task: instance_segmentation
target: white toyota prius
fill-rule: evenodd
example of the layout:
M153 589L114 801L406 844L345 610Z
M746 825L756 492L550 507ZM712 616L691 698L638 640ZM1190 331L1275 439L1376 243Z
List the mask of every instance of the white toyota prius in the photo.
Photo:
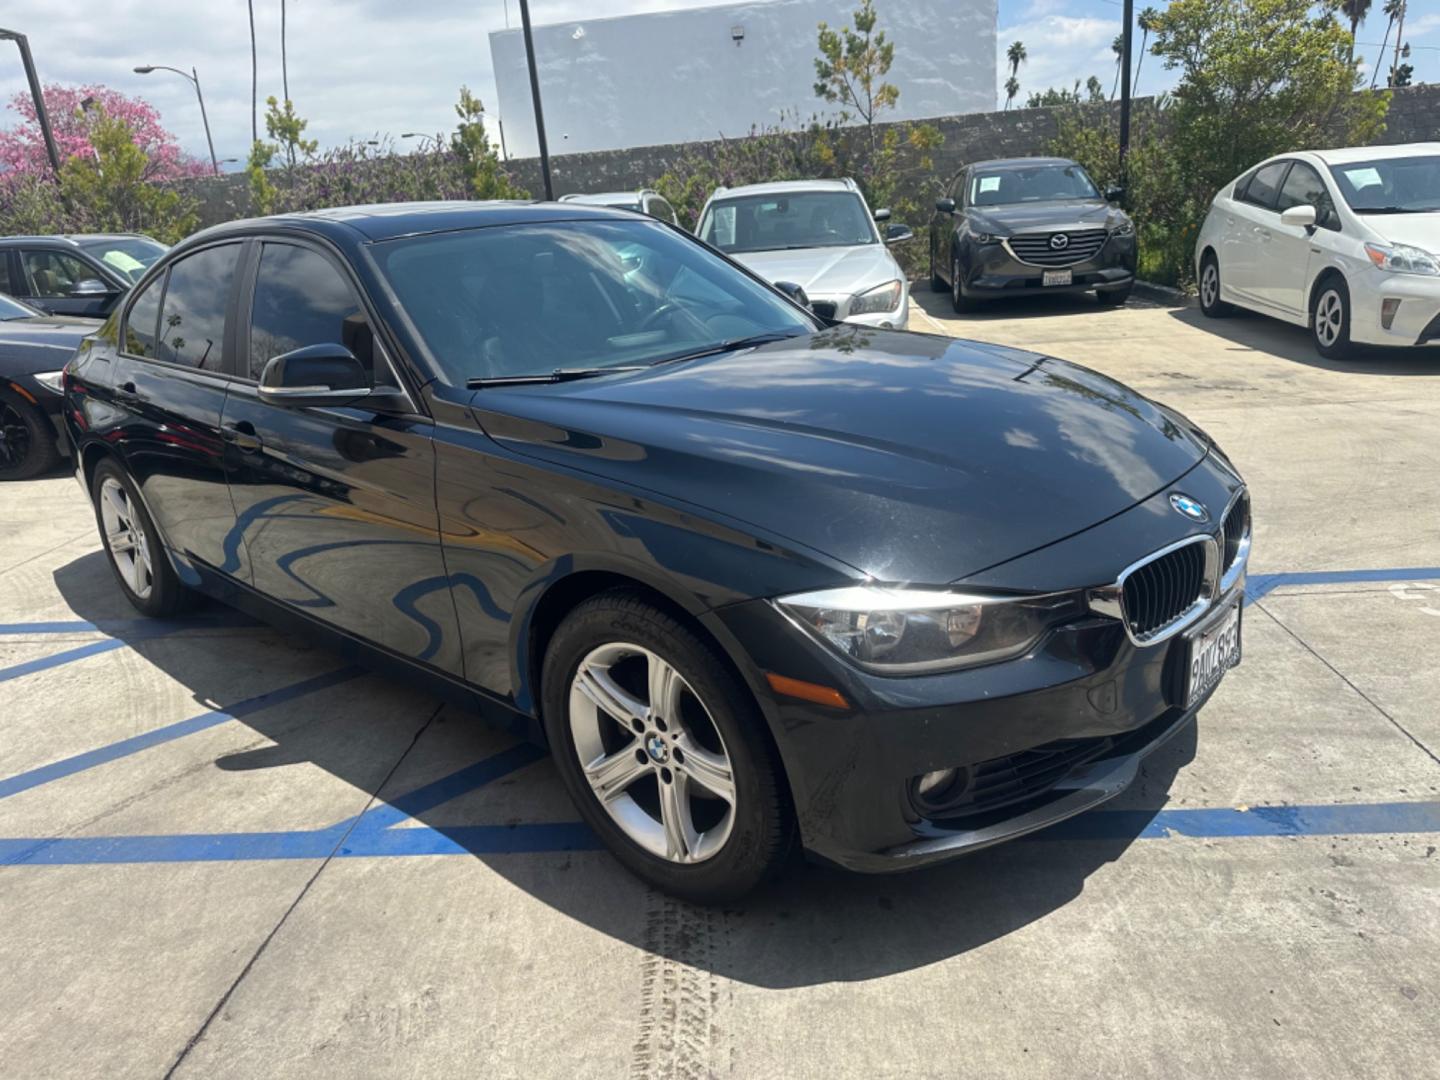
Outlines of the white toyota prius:
M1195 258L1201 310L1216 318L1239 306L1309 328L1322 356L1343 359L1354 345L1440 346L1440 142L1393 146L1293 152L1260 163L1217 193L1198 237Z

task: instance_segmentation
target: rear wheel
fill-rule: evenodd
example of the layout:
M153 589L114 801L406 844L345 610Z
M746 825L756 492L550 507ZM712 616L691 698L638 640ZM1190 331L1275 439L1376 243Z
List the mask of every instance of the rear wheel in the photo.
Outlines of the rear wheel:
M1233 310L1231 305L1221 300L1221 281L1218 259L1211 253L1206 255L1202 262L1199 285L1199 299L1202 313L1208 317L1217 318L1229 315Z
M180 582L165 554L157 533L130 479L114 460L108 458L96 465L91 490L102 541L113 572L127 598L134 607L147 616L162 617L182 611L193 603L196 595Z
M663 891L699 903L719 903L742 896L780 867L790 847L793 823L779 768L753 701L716 651L690 628L639 594L616 590L579 605L559 626L545 656L542 682L544 724L560 775L582 815L616 857L634 874Z
M54 468L60 457L53 430L47 418L38 408L9 391L0 391L0 480L21 480L44 474Z
M1312 310L1311 327L1317 349L1324 358L1337 360L1349 357L1353 351L1350 340L1350 304L1347 287L1337 276L1324 281L1317 291Z

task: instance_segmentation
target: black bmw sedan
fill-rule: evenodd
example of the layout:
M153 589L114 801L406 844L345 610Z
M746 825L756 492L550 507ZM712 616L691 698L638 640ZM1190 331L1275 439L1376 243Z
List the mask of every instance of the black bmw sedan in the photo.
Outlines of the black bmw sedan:
M1131 295L1137 266L1137 246L1133 221L1113 203L1124 195L1120 188L1111 188L1103 194L1081 165L1061 158L1025 158L980 162L966 167L956 178L948 195L935 203L937 214L931 226L931 283L936 292L949 292L956 312L972 311L988 300L1039 293L1094 291L1102 305L1122 305Z
M78 467L120 587L141 612L163 616L204 592L276 621L310 628L548 745L580 813L626 867L664 890L700 901L739 896L779 866L796 840L815 857L866 872L912 867L1028 833L1109 799L1135 778L1141 758L1189 722L1240 655L1241 602L1250 534L1246 489L1225 456L1185 418L1090 370L1017 350L916 334L828 324L678 229L625 212L571 204L462 203L357 208L236 223L199 233L164 256L66 370L67 415Z
M98 327L93 321L49 315L0 293L0 481L29 479L55 468L68 450L60 417L62 401L62 370L83 338Z

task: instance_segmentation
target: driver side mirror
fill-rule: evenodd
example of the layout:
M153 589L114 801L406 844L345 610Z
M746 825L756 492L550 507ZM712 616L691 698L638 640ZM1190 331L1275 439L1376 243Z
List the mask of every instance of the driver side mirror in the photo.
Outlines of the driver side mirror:
M262 372L258 389L258 397L268 404L284 406L330 406L347 404L369 395L374 388L372 378L348 348L339 344L320 344L305 347L274 357L267 362Z
M953 214L956 209L956 201L952 198L946 197L936 201L935 206L936 211L942 214Z
M114 289L103 281L97 278L89 278L74 283L67 292L68 298L85 299L95 299L114 295L119 291Z
M1125 193L1125 188L1118 186L1111 186L1105 190L1104 196L1107 202L1117 203L1124 199Z
M810 306L808 297L803 287L796 283L787 281L776 281L774 286L794 302L808 310Z
M1313 228L1318 220L1316 208L1309 204L1300 204L1286 209L1281 213L1280 220L1283 225L1291 227Z
M902 243L913 239L915 234L909 225L893 223L887 226L885 233L885 244L891 244Z
M874 220L878 222L885 222L889 220L892 212L889 208L882 208L874 211L873 216Z

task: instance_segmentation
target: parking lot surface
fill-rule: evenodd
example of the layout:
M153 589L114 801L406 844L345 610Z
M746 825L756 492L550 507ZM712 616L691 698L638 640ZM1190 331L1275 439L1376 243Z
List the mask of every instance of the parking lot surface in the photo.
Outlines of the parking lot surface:
M145 622L125 604L102 558L89 506L68 474L3 488L0 503L0 1074L18 1077L431 1077L455 1075L574 1077L1440 1077L1440 457L1440 354L1375 354L1343 367L1318 360L1304 331L1252 317L1209 323L1195 310L1138 301L1110 312L1087 298L1046 298L957 319L944 298L918 291L911 327L1015 345L1088 364L1186 412L1220 441L1250 483L1257 525L1241 667L1231 672L1192 730L1147 760L1141 782L1115 802L1043 834L924 872L872 879L800 864L780 883L731 910L694 909L644 889L593 844L544 756L403 685L349 668L341 657L212 605L176 622Z

